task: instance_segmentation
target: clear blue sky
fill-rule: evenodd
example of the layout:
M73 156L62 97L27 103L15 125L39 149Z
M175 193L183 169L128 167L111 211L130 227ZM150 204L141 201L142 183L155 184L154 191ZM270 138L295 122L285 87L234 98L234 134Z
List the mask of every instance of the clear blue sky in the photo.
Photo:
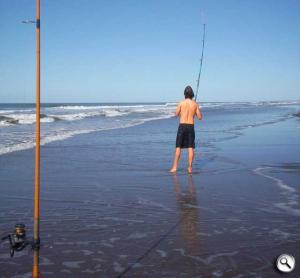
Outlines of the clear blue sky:
M199 101L238 101L300 99L300 0L217 0L195 1L159 0L121 0L117 1L85 0L41 0L42 88L42 102L133 102L156 101L178 101L182 96L184 87L189 84L195 87L201 51L202 25L201 11L205 14L207 29L206 43ZM35 102L35 26L22 24L22 19L35 19L35 0L0 0L0 102Z

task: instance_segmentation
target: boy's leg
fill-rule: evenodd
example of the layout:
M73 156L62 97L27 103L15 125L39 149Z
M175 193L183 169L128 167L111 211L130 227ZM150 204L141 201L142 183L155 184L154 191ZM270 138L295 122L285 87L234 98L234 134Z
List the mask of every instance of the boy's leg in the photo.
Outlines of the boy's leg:
M192 167L194 156L194 149L192 148L188 148L188 173L192 173Z
M181 152L181 148L176 148L175 151L174 159L172 167L170 170L170 172L176 172L176 170L177 172L178 162L180 158Z

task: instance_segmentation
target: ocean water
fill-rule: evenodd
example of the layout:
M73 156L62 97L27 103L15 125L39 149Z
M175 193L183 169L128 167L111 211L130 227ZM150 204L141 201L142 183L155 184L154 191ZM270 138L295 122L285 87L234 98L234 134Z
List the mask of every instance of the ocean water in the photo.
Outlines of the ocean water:
M40 270L43 277L260 277L281 277L272 264L277 255L288 252L298 258L300 202L299 188L300 164L299 132L300 118L296 115L300 110L300 102L233 102L229 103L201 103L203 118L201 122L196 121L196 156L193 175L186 175L186 151L182 156L178 173L174 176L168 173L174 149L177 121L173 116L176 103L128 104L49 104L42 107L41 196L41 237ZM26 104L1 105L0 152L0 237L12 231L15 223L26 223L28 239L32 236L34 164L34 106ZM29 249L17 253L12 260L9 255L8 241L0 244L0 277L31 277L32 253ZM289 277L300 277L298 268Z
M173 117L177 103L121 103L107 104L109 103L75 104L62 103L58 104L43 104L41 110L41 144L44 145L48 143L69 138L79 134L89 133L104 130L124 128L142 124L146 122ZM202 131L206 131L207 144L217 140L221 140L225 136L234 136L239 130L275 122L287 119L300 110L300 101L279 101L277 102L207 102L201 103L202 112L209 115L207 125L202 125ZM20 150L29 149L34 147L35 118L35 104L0 104L0 155ZM236 117L231 117L234 115L239 115ZM216 136L217 133L222 136Z

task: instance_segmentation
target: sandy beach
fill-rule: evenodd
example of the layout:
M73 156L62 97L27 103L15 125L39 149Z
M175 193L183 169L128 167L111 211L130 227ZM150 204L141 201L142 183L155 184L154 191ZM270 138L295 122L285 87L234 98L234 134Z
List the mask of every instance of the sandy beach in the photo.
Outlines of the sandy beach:
M265 277L282 277L274 268L274 262L281 253L288 253L299 259L300 212L299 199L300 155L299 118L292 115L297 108L283 107L278 108L211 111L204 112L204 121L197 124L196 158L193 175L186 174L186 158L184 154L177 174L168 174L174 149L177 122L175 118L155 120L128 127L76 135L65 140L56 141L43 145L41 151L41 239L40 266L42 277ZM0 229L1 235L11 231L17 222L24 222L28 227L28 235L32 233L33 174L34 150L30 148L0 155L0 182L1 186L0 213ZM31 277L32 258L30 250L17 253L13 259L9 258L8 246L5 242L0 249L0 277ZM300 271L297 265L295 270L286 277L299 277ZM255 124L249 124L247 118L255 119Z
M0 278L240 278L300 278L300 47L300 1L184 1L180 0L164 1L82 1L0 0L0 28L1 32L0 61Z

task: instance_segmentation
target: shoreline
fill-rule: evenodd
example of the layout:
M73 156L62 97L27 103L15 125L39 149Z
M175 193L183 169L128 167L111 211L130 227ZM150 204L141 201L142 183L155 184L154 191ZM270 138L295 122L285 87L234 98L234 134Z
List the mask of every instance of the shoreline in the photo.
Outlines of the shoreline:
M271 125L248 129L233 139L201 144L205 138L200 136L196 152L197 156L194 167L195 173L187 175L185 168L186 158L184 153L177 176L168 173L174 148L170 143L175 137L177 120L167 119L157 122L153 121L127 129L104 131L72 137L67 140L50 143L41 149L41 237L43 246L40 255L42 274L49 277L69 277L88 275L92 277L175 277L179 275L213 277L281 277L274 269L273 261L279 254L289 252L297 257L299 237L298 217L276 204L286 204L298 210L299 204L289 204L291 196L299 196L296 182L299 177L297 165L287 163L296 163L299 151L296 127L298 123L292 119ZM12 228L15 222L25 222L31 235L33 186L33 149L0 156L0 181L2 192L0 206L0 233ZM7 244L0 248L0 269L2 274L11 277L25 277L31 273L31 257L24 251L11 260L7 251ZM283 194L287 189L276 186L276 181L253 173L257 167L275 166L279 161L283 164L273 173L267 173L297 191L292 194ZM279 152L277 145L285 145L285 149ZM295 277L299 274L297 268L290 276ZM165 136L160 136L163 129ZM278 139L274 145L274 137Z
M75 136L106 131L108 130L123 129L134 127L138 125L143 125L147 123L147 122L156 121L175 118L175 116L166 115L166 116L155 117L141 120L135 123L129 123L123 126L119 126L94 129L86 130L71 131L60 134L46 138L42 136L41 139L41 146L44 146L54 142L67 140ZM30 149L34 148L35 144L34 142L26 142L28 143L23 143L10 147L2 148L0 151L0 156L11 153ZM261 126L270 125L278 123L280 121L285 121L290 119L294 117L299 117L300 112L289 115L289 117L286 116L276 120L259 124L254 127ZM239 132L241 130L248 130L246 129L253 126L247 126L236 127L236 134L241 135ZM43 135L43 125L41 129ZM234 130L229 132L234 133ZM33 138L34 140L34 133Z

